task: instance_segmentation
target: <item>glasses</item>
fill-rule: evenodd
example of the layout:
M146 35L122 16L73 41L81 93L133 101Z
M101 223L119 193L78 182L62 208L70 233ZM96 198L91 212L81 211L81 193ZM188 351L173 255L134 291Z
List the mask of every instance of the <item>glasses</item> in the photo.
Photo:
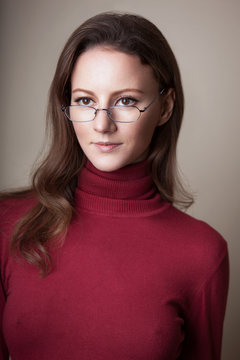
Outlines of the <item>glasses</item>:
M141 111L137 106L133 105L127 106L112 106L108 108L104 108L100 109L85 105L71 105L66 107L62 106L61 108L65 115L70 121L83 123L86 122L90 122L94 120L96 116L98 111L106 111L108 116L113 122L126 123L136 122L140 118L141 114L147 110L156 100L156 99L166 91L163 88L160 93L153 99L149 105L145 107Z

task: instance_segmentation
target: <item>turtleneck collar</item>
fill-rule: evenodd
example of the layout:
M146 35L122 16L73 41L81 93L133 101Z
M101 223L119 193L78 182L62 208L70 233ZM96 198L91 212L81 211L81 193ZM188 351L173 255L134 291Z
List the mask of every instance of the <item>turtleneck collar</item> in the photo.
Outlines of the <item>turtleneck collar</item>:
M152 179L147 170L147 161L145 161L127 166L118 170L110 172L104 172L97 169L91 162L87 161L80 173L78 181L78 186L76 190L76 208L85 210L101 214L118 215L124 216L146 214L148 212L158 211L166 203L161 200Z

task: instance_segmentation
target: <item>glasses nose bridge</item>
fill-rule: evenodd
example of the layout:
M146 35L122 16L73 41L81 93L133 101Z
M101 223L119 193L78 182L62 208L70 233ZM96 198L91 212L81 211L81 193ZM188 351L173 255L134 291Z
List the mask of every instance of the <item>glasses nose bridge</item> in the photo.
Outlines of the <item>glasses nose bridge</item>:
M95 116L93 120L96 120L93 122L93 126L94 130L100 133L104 133L117 131L116 130L116 125L115 123L110 116L111 114L110 110L106 108L98 108L100 109L95 109ZM98 118L97 120L96 118L97 112L104 111L106 111L107 117L106 115Z
M112 121L113 121L111 117L111 112L109 108L97 108L95 109L95 113L94 120L95 118L96 117L98 112L101 111L106 111L108 118Z

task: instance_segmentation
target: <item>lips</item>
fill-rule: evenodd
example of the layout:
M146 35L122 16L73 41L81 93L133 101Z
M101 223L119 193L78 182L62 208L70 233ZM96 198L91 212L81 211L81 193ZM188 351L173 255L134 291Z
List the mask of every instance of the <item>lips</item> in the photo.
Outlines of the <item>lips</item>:
M97 143L93 143L97 148L99 150L102 152L111 152L118 148L121 144L121 143L104 142L95 142Z

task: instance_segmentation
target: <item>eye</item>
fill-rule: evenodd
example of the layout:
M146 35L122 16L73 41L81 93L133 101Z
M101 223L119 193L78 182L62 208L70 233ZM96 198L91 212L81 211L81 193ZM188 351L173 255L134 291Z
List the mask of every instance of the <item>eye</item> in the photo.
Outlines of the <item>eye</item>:
M136 105L137 101L135 98L129 97L123 97L119 99L116 104L118 106L131 106Z
M93 100L91 98L87 97L79 97L81 98L77 98L74 102L78 104L78 105L87 106L92 106L93 104Z

